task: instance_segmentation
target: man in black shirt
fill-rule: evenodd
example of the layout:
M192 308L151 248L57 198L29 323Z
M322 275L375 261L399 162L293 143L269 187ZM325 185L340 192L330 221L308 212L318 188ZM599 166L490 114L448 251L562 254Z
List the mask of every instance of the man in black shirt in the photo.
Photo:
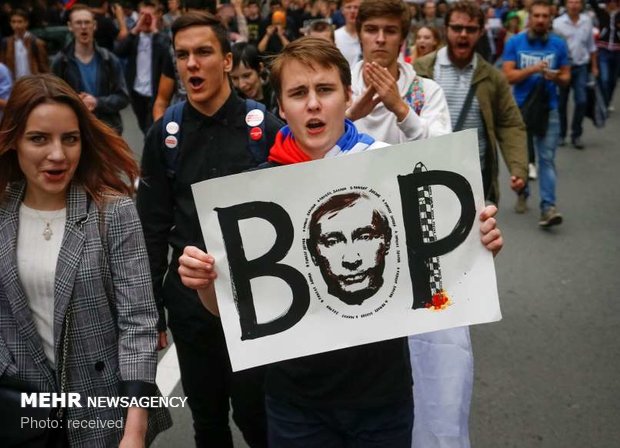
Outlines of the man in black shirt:
M259 41L260 23L261 25L262 19L260 12L260 5L258 0L246 0L245 5L245 15L247 24L248 32L248 42L256 46L258 45Z
M182 383L193 415L196 444L200 447L233 447L228 422L229 400L233 401L234 419L251 448L267 446L263 395L263 374L260 368L232 374L220 321L203 308L196 292L183 286L177 273L178 259L184 247L190 245L205 248L190 186L194 183L207 179L242 172L263 162L281 124L273 115L264 112L265 157L258 157L250 148L250 129L245 122L247 104L231 90L228 75L232 67L232 56L224 27L217 19L208 13L190 12L177 19L171 27L179 76L187 91L188 102L184 104L181 120L164 123L166 116L155 123L147 134L142 162L143 178L138 192L137 203L145 234L158 306L160 310L160 346L166 346L164 304L168 311L169 325L173 334L178 354ZM166 151L177 151L178 163L171 167ZM172 246L172 259L168 261L168 247Z

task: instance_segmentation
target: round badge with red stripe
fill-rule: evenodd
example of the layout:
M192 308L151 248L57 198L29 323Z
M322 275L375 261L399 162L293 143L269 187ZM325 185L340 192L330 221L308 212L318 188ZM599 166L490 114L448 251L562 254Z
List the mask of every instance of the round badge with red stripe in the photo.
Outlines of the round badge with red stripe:
M177 147L178 143L178 139L174 136L167 136L165 139L164 144L165 142L165 146L171 149Z
M257 141L261 139L263 135L263 132L261 128L259 127L252 127L250 131L250 138L255 141Z

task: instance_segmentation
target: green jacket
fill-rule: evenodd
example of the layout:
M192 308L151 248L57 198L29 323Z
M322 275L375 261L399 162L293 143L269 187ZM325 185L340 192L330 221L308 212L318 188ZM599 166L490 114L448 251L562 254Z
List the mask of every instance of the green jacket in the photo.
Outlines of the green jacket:
M485 171L490 174L490 185L485 194L487 200L497 203L499 199L498 166L498 144L511 176L516 176L527 181L528 159L526 129L519 109L514 100L509 84L503 75L478 55L476 66L472 80L472 84L477 84L476 94L485 127L488 144L485 160ZM437 53L434 52L416 60L414 67L418 75L424 77L432 79ZM461 111L449 111L457 114Z

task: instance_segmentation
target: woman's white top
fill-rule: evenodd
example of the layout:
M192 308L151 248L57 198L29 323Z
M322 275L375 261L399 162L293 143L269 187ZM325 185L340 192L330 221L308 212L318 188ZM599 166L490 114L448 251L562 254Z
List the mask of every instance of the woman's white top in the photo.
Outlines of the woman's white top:
M55 361L54 342L54 288L56 267L63 237L66 219L66 209L51 211L34 210L22 204L20 208L17 241L17 260L18 274L32 313L34 323L43 343L44 352L53 365ZM48 222L52 233L49 240L44 237L43 233Z

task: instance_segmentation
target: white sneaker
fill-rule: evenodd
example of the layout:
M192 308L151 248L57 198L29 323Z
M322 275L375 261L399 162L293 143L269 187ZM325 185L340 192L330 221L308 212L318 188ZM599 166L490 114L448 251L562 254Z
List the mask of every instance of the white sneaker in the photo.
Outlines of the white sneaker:
M609 105L607 110L609 111L607 112L615 112L615 107L613 105Z
M537 174L536 165L535 165L532 163L531 162L528 166L528 178L531 180L536 180L537 178Z

